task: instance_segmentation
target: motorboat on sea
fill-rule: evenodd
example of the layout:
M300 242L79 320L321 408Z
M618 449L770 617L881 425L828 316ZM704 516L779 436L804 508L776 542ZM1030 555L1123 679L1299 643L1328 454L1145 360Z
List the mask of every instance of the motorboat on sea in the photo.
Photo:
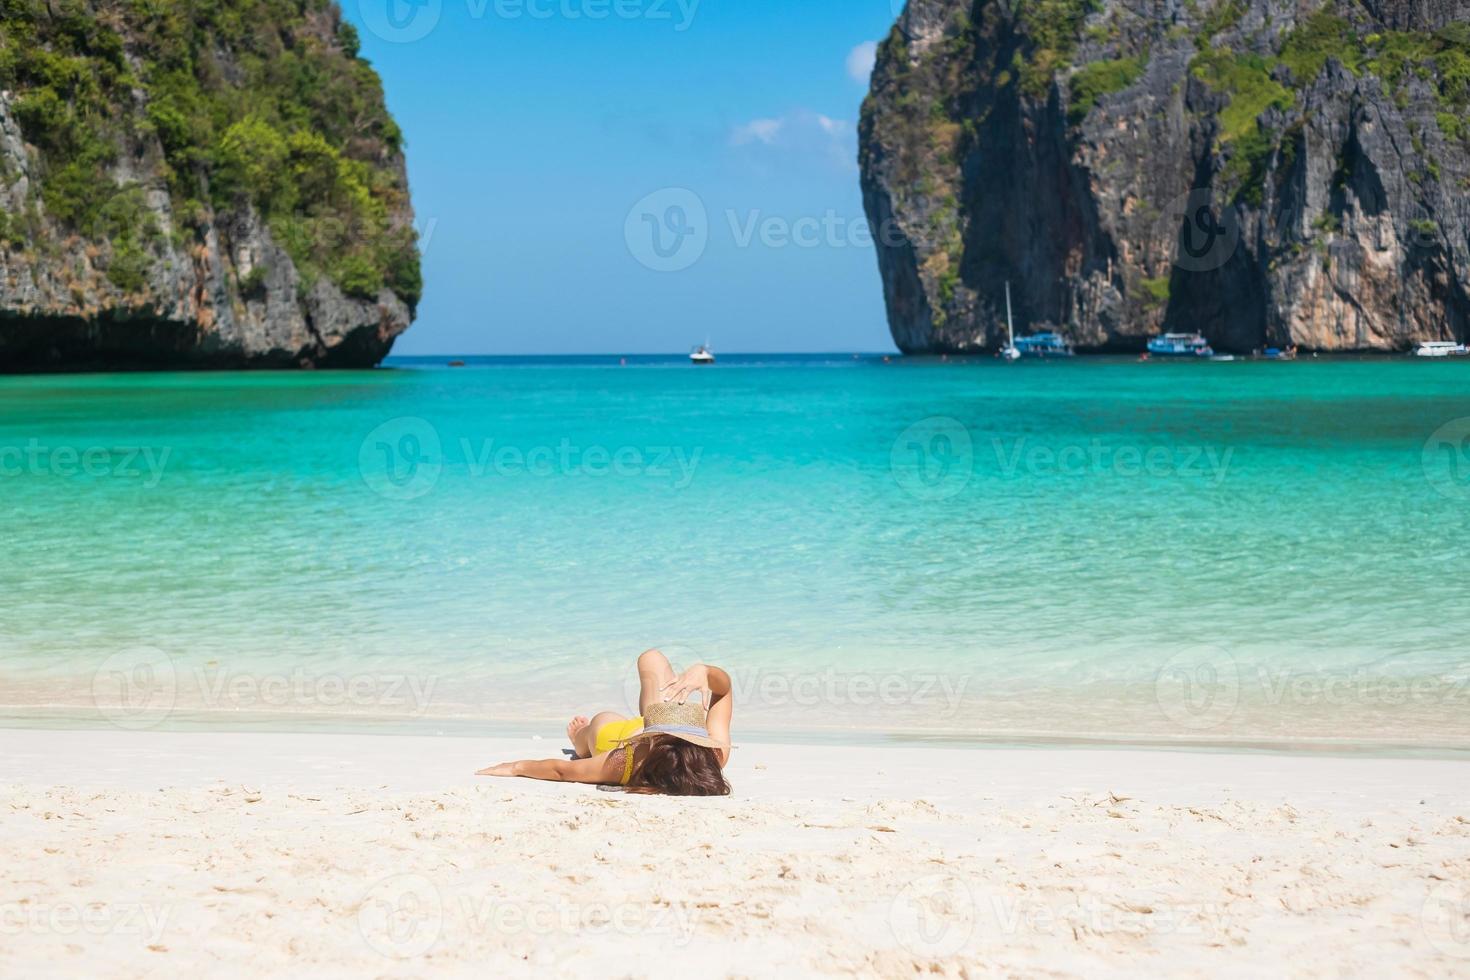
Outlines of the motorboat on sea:
M1060 334L1053 332L1045 332L1015 339L1014 345L1024 357L1048 358L1053 357L1071 357L1074 353L1073 349Z
M1470 351L1465 345L1454 342L1423 342L1414 352L1416 357L1438 358L1456 356L1466 356Z
M1216 354L1201 334L1167 333L1150 339L1147 346L1148 352L1152 356L1173 357L1210 358Z
M707 344L697 347L690 355L691 362L697 366L713 365L717 362L715 356L709 348Z

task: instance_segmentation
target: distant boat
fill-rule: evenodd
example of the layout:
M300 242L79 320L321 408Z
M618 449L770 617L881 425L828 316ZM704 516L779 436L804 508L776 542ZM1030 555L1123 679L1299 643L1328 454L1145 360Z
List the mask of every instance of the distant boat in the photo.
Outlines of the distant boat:
M1283 349L1272 347L1266 349L1262 352L1261 356L1269 360L1279 360L1283 361L1294 360L1297 358L1297 350L1294 346Z
M698 346L691 354L690 357L692 364L699 366L712 365L716 363L715 355L711 352L707 344Z
M1212 358L1215 353L1203 336L1199 334L1167 333L1150 340L1147 345L1149 353L1155 356L1172 357Z
M1020 350L1016 347L1014 333L1010 286L1007 280L1005 287L1007 312L1008 344L999 351L999 357L1008 362L1017 360L1022 356Z
M462 368L466 366L466 362L462 360L452 360L448 362L448 366L452 368Z
M1470 351L1465 345L1452 342L1423 342L1413 354L1418 357L1438 358L1456 356L1466 356Z
M1014 344L1022 356L1039 358L1070 357L1075 353L1072 348L1061 335L1054 332L1045 332L1015 339Z

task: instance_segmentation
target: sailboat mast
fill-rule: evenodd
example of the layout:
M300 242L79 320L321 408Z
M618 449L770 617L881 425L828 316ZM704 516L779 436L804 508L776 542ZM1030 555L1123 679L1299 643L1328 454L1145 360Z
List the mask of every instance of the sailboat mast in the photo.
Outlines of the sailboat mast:
M1005 286L1007 311L1008 341L1008 346L1014 347L1014 337L1011 298L1010 284L1007 279Z

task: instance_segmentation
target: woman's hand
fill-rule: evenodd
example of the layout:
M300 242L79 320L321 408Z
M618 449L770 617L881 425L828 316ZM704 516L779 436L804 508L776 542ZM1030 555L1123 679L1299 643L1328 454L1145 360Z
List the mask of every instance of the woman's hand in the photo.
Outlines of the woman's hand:
M516 763L502 763L483 770L478 771L475 775L480 776L509 777L513 777L517 775L515 771Z
M711 692L709 680L709 668L702 664L689 667L683 674L660 690L665 702L674 701L680 704L686 703L690 695L696 692L700 693L702 705L707 711L711 703Z

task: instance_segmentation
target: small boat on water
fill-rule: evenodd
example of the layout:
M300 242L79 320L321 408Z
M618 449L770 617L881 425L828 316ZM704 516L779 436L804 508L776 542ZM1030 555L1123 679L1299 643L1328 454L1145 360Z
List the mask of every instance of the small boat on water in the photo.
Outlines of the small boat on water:
M1470 351L1465 345L1453 342L1423 342L1413 353L1418 357L1437 358L1457 356L1466 356Z
M1296 346L1290 346L1284 349L1273 347L1266 348L1262 351L1260 356L1268 360L1288 361L1296 359L1298 352Z
M711 352L707 344L698 346L691 354L690 357L692 363L697 366L712 365L716 363L715 355Z
M1043 332L1015 339L1014 344L1023 357L1047 358L1070 357L1074 355L1073 349L1060 334L1053 332Z
M1169 357L1212 358L1215 353L1203 336L1199 334L1167 333L1150 339L1147 346L1148 353L1154 356Z
M1016 346L1014 333L1010 286L1008 280L1005 287L1006 297L1008 338L1007 345L999 351L999 357L1008 362L1017 360L1021 357L1021 353Z

